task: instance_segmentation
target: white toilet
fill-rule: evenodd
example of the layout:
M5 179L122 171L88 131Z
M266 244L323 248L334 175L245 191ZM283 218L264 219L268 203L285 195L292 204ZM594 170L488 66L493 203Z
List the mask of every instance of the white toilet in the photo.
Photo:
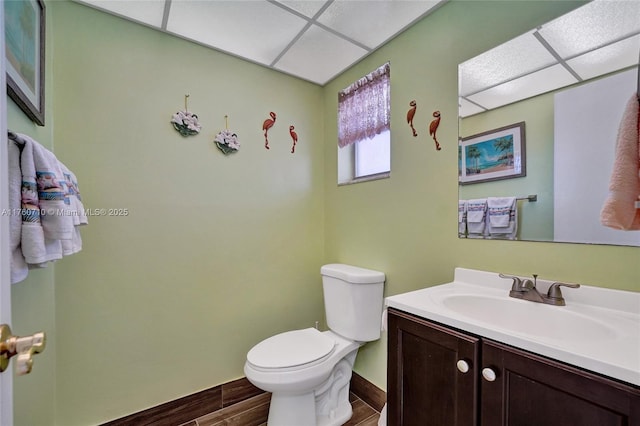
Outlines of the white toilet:
M248 352L244 370L247 379L257 387L272 393L268 421L268 426L336 426L344 424L351 418L352 410L349 400L349 385L358 348L366 342L379 339L383 304L383 288L385 273L342 264L329 264L321 267L326 317L330 330L321 332L314 328L290 331L273 336L259 343Z

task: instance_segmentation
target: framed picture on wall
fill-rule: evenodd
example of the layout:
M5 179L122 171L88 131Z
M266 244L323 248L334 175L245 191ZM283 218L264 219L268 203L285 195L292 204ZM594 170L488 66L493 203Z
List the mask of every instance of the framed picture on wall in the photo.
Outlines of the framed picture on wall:
M7 91L10 97L24 112L28 117L39 125L44 126L44 88L45 36L45 6L42 0L25 0L21 1L4 1L5 15L5 46L7 85Z
M459 181L461 185L521 177L526 176L525 135L525 122L521 122L488 131L460 139L459 152Z

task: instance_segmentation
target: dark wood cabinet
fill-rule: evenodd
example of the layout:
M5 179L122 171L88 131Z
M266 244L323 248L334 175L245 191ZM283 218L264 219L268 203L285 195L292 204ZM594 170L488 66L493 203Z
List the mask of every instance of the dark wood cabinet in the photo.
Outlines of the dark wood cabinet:
M388 424L408 426L469 426L476 425L478 383L475 363L479 356L480 342L478 338L456 332L403 312L390 309L388 317L388 409ZM456 366L459 360L467 363L468 369L467 373L461 373Z
M450 426L477 425L484 426L640 426L640 388L618 382L578 368L480 337L466 334L395 309L389 309L388 372L388 425L393 426ZM461 360L465 362L460 370L457 363ZM483 369L488 378L483 378Z
M482 425L555 426L640 426L640 390L586 371L521 350L488 340L483 340L481 357L483 368L490 368L497 373L496 381L490 382L483 379L481 386L481 407L480 416Z

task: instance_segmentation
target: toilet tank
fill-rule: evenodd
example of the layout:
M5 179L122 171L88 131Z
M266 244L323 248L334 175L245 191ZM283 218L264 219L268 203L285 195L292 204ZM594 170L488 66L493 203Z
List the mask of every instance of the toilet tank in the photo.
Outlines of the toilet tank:
M321 267L325 308L327 323L330 329L341 336L352 340L364 342L380 339L381 320L383 305L383 287L385 279L385 274L381 272L343 264L329 264Z

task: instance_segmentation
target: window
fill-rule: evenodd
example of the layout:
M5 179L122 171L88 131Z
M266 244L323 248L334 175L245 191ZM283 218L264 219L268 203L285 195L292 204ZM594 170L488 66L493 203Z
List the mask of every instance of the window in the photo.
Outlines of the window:
M390 170L390 65L387 63L363 77L338 93L338 184L354 183L360 181L388 177Z

